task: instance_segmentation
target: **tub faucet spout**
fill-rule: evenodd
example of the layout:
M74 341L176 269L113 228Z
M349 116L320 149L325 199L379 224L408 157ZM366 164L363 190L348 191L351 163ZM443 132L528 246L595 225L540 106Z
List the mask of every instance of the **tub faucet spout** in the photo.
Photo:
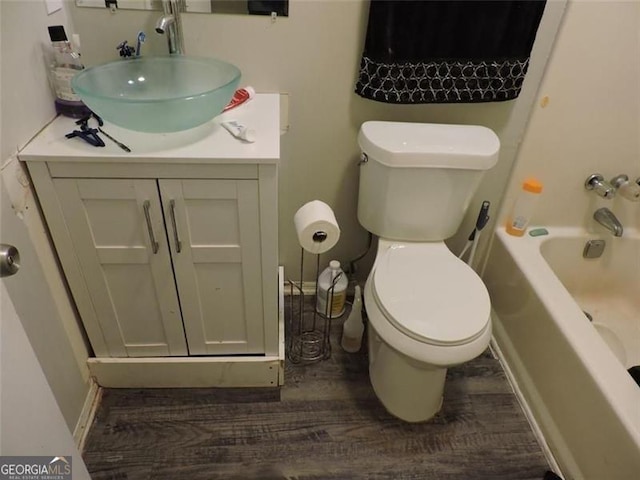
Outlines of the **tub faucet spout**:
M606 228L616 237L621 237L623 233L623 226L617 218L612 211L605 207L596 210L593 217L597 222Z

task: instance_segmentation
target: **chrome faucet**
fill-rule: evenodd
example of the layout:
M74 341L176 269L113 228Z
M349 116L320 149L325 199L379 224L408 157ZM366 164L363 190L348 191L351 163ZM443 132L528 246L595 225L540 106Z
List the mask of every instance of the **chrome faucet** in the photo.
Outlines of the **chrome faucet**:
M184 45L180 13L183 8L183 4L184 0L162 0L163 10L163 15L158 19L155 30L158 34L167 34L168 49L170 54L184 54Z
M597 222L606 228L616 237L621 237L623 233L623 226L613 213L612 211L605 207L596 210L593 217Z

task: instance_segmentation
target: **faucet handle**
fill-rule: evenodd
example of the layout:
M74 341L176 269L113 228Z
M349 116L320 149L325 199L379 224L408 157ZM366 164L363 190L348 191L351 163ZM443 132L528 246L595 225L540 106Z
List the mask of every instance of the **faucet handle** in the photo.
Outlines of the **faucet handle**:
M603 175L599 174L593 174L586 178L585 185L586 190L593 190L600 196L606 199L612 199L615 195L615 189L612 185L605 181Z
M628 200L635 202L640 202L640 185L637 184L630 181L628 176L624 174L621 174L611 179L610 183L622 197Z

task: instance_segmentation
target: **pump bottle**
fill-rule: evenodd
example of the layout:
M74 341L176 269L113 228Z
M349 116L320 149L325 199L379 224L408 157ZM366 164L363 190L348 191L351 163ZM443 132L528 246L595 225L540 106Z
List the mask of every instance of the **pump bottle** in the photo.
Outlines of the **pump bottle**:
M50 75L50 80L56 95L55 104L56 112L63 115L74 118L80 118L85 116L91 112L84 104L73 90L71 86L71 80L76 73L84 68L80 58L79 52L75 51L68 39L64 27L60 25L48 27L52 48L50 67L49 71Z

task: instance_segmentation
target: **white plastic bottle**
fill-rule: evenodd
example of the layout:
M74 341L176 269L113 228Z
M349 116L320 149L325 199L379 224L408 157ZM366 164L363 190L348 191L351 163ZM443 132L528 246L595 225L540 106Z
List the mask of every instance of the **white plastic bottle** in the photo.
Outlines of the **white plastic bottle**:
M361 347L364 328L362 317L362 300L360 286L356 286L354 299L351 311L343 326L343 330L341 342L341 346L346 352L355 353L359 351Z
M526 178L522 185L522 189L507 220L506 229L507 233L514 236L523 236L532 217L538 200L542 191L542 183L534 178Z
M322 272L318 278L316 310L317 312L330 318L336 318L341 316L345 310L346 291L348 284L348 280L346 275L342 270L340 266L340 262L336 260L332 260L327 268ZM332 297L329 291L335 278L337 278L334 288ZM327 301L331 301L331 306L327 306Z

